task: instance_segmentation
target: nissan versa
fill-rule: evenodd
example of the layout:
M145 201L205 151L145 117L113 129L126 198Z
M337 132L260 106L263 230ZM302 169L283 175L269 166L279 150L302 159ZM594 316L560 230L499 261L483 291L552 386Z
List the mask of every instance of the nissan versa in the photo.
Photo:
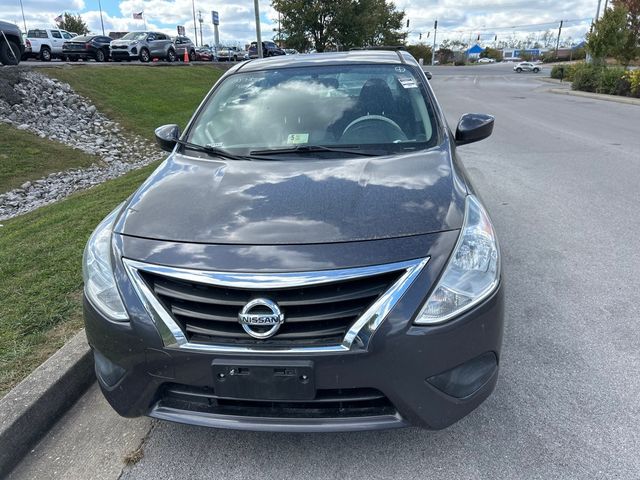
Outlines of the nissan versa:
M213 87L182 134L175 124L156 129L157 143L171 154L131 197L104 219L88 241L83 259L86 329L102 391L117 413L129 417L145 415L167 420L222 428L283 431L325 431L376 429L415 425L433 429L444 428L474 410L493 390L497 380L503 325L500 253L494 227L456 155L457 146L487 138L494 127L491 115L465 114L452 134L421 67L407 52L366 50L332 54L285 56L242 63L229 70Z

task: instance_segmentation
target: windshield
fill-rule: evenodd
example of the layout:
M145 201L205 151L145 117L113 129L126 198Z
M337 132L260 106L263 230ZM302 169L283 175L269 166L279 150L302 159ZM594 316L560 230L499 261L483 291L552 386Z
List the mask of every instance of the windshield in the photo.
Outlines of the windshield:
M128 33L122 37L122 40L141 40L146 38L147 34L146 32L132 32Z
M73 38L74 43L75 42L90 42L93 38L93 36L77 36Z
M308 145L321 146L347 146L388 151L416 150L433 146L437 138L431 103L422 82L415 76L412 68L398 65L340 65L260 71L234 74L225 79L208 100L191 127L187 138L191 143L211 146L244 154L263 149L282 149Z

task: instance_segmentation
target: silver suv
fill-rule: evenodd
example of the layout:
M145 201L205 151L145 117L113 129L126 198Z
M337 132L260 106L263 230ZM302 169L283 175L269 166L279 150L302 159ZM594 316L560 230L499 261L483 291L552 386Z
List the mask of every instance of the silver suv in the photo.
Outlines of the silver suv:
M110 45L111 56L114 61L118 61L125 60L129 61L137 59L145 63L155 58L162 59L172 62L176 60L176 51L172 40L168 35L158 32L144 32L130 32L120 39L112 41Z

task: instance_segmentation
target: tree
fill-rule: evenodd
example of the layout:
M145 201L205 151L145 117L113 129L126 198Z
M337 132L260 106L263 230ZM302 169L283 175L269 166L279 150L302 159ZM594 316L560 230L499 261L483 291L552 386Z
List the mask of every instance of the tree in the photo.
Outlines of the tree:
M626 28L627 36L623 44L616 57L626 68L630 62L640 56L640 0L613 0L614 9L623 8L626 12Z
M500 50L487 47L484 51L480 53L480 58L490 58L499 61L503 59L502 53Z
M84 35L89 33L89 29L86 23L82 19L80 15L73 15L65 12L62 21L56 22L59 29L75 33L79 35Z
M366 46L387 44L391 45L404 44L405 34L401 32L405 15L403 11L397 11L394 3L387 0L273 0L272 5L281 15L282 30L286 37L287 47L304 50L312 46L321 53L331 47L343 49Z
M626 29L627 17L627 11L622 7L617 5L613 8L607 9L602 17L596 21L591 32L587 34L587 39L586 48L593 57L595 64L603 65L607 56L611 55L617 58L621 55L628 40L627 38L629 34Z
M418 59L422 58L425 64L430 64L432 59L432 47L427 45L422 42L415 45L411 45L407 46L407 50L414 58Z

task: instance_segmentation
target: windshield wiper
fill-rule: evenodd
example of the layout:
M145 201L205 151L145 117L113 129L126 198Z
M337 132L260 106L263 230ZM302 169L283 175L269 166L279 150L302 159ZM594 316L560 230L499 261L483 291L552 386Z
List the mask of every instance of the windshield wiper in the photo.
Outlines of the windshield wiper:
M343 153L355 155L371 157L372 156L378 156L381 154L368 151L357 150L360 147L345 147L339 148L327 147L319 145L300 145L293 147L276 148L270 149L254 150L250 151L250 155L259 155L257 156L266 155L279 154L302 153L330 152L337 153Z
M212 156L218 156L226 159L237 160L255 160L250 156L236 155L225 150L215 147L208 145L202 145L196 144L182 140L178 140L175 142L184 147L189 149L206 153Z

